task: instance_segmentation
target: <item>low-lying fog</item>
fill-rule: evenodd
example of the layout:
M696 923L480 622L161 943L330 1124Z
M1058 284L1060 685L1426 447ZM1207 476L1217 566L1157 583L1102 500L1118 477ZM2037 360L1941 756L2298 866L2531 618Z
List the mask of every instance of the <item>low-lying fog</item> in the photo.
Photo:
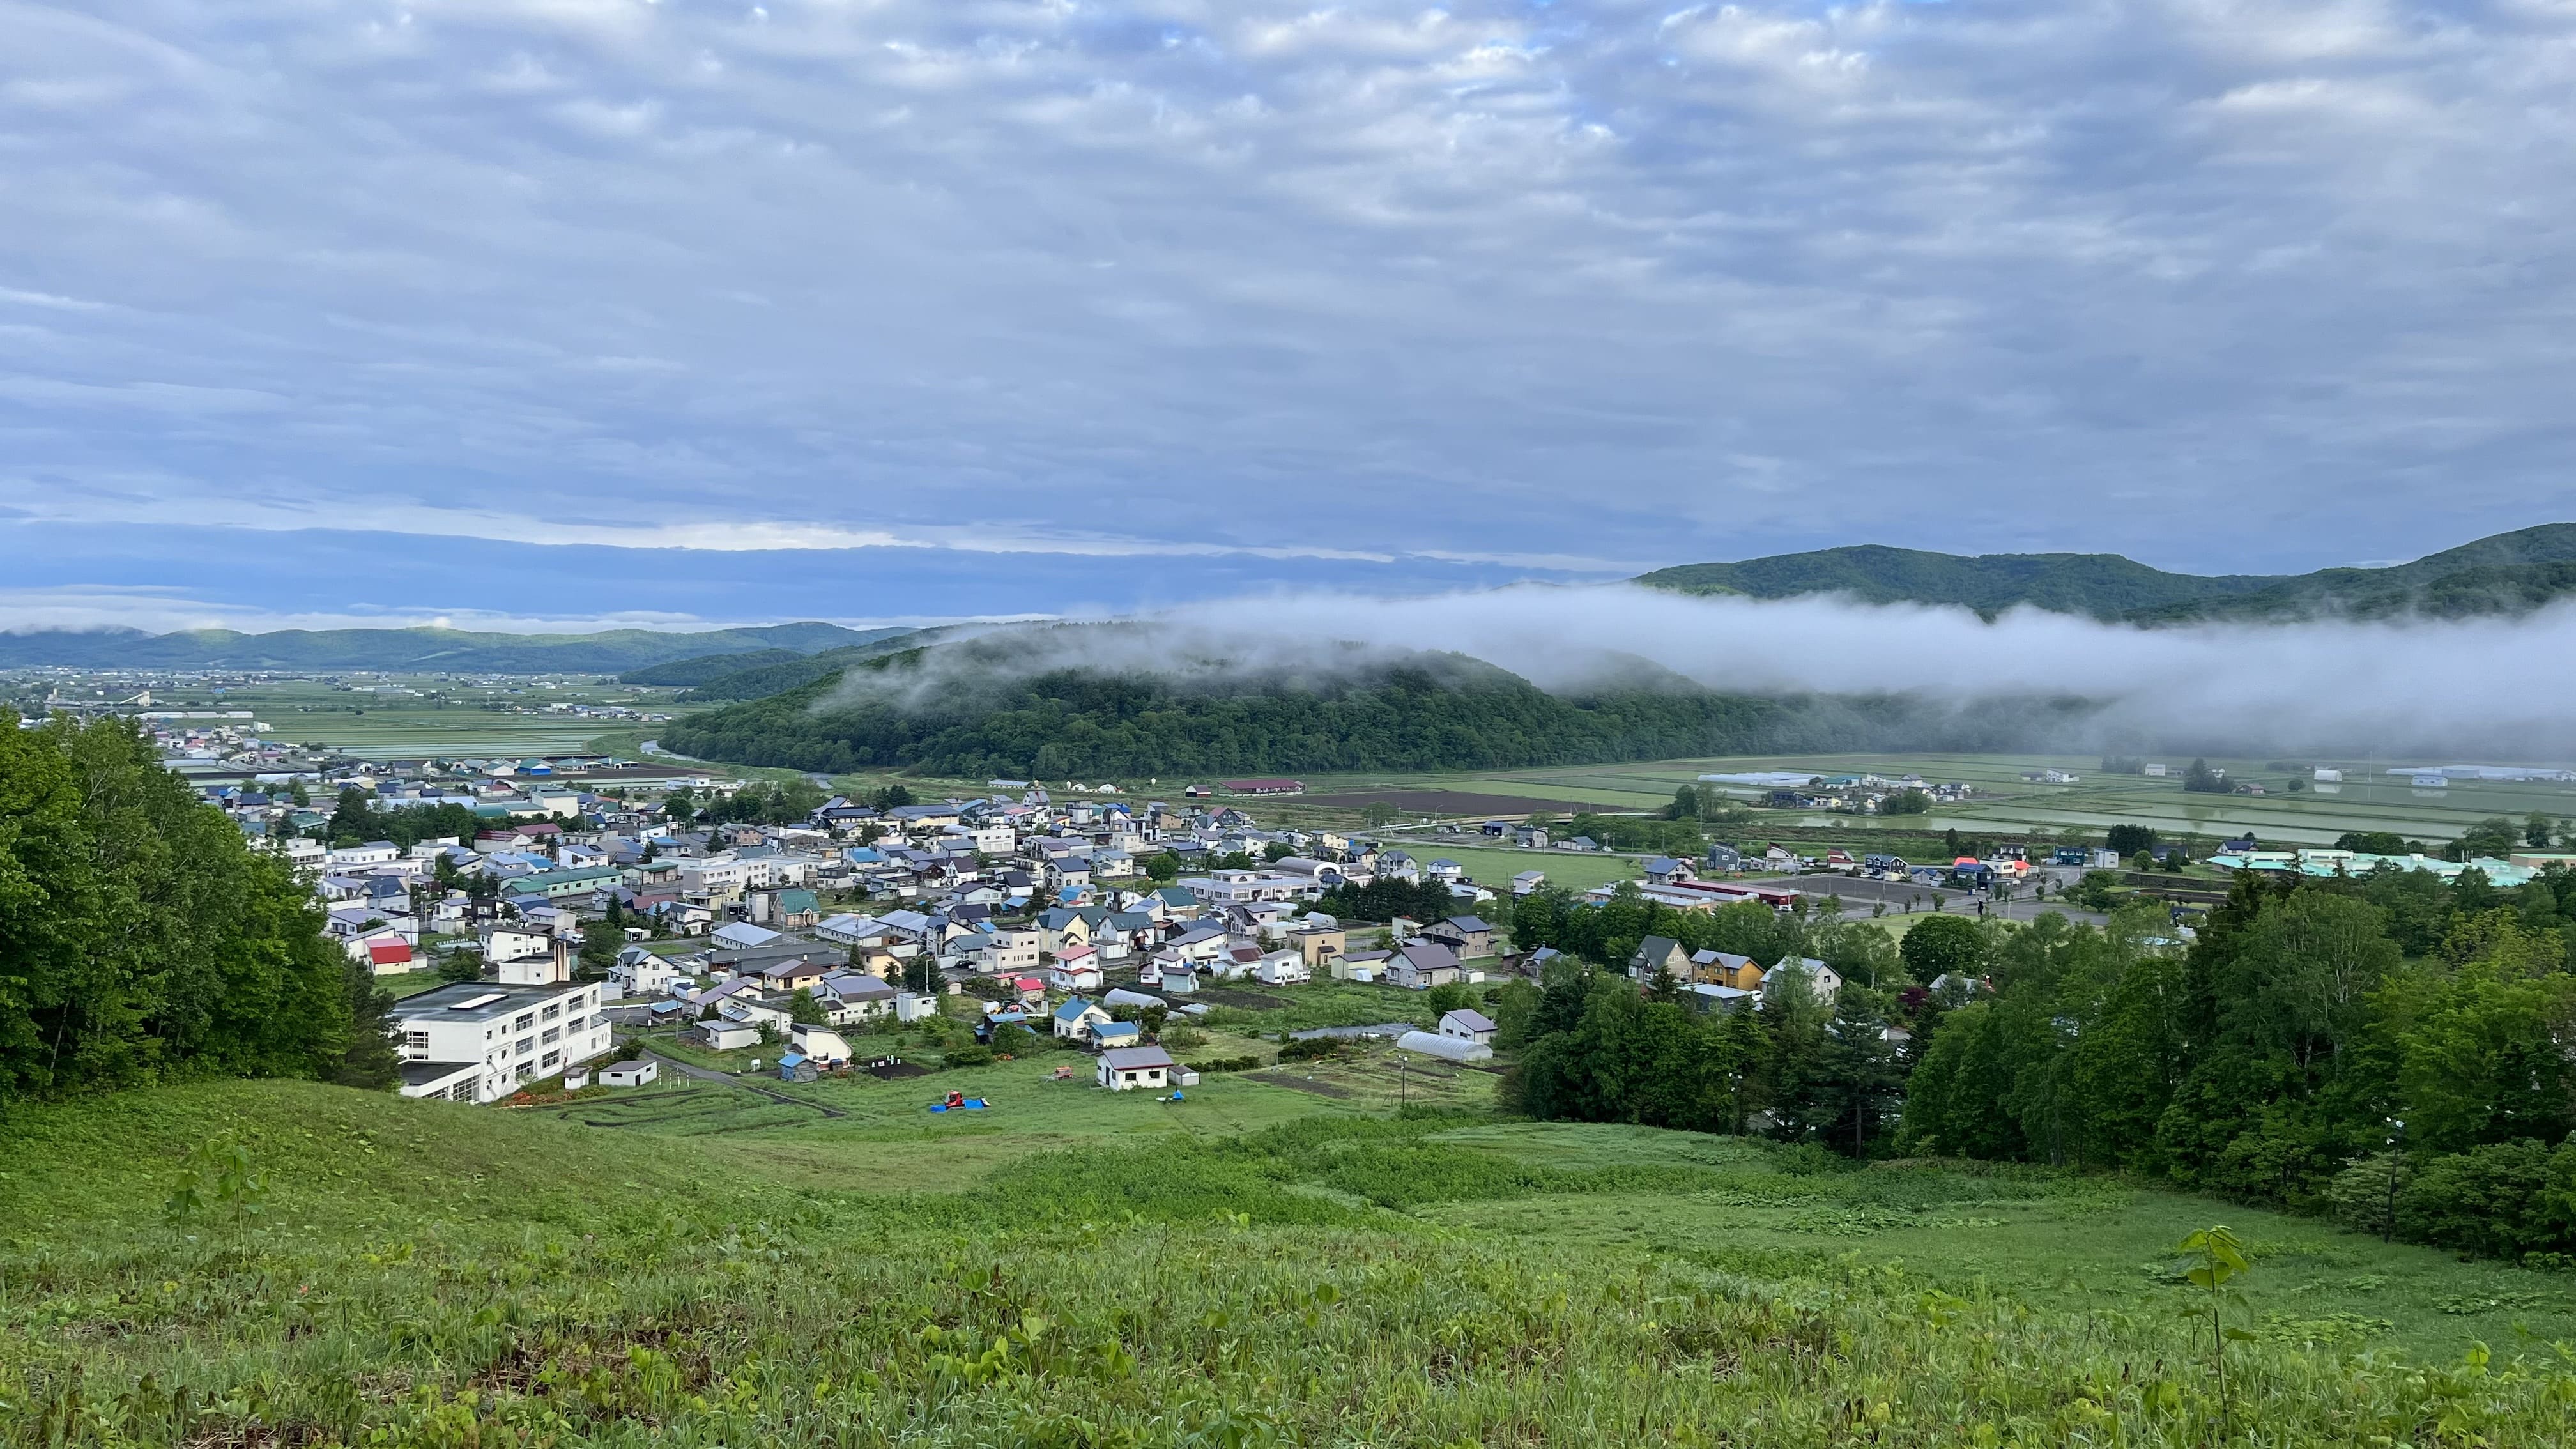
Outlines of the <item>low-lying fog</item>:
M1964 608L1866 605L1828 597L1776 601L1682 596L1624 584L1592 587L1533 585L1396 600L1323 592L1262 595L1143 617L1133 629L1040 628L1047 665L1156 670L1225 667L1326 670L1387 651L1444 650L1475 656L1562 693L1615 685L1647 674L1639 659L1716 689L1757 693L1904 694L1951 705L1998 697L2085 698L2102 706L2071 749L2129 741L2165 746L2386 753L2429 749L2555 759L2576 753L2576 603L2513 619L2138 628L2022 608L1986 622Z

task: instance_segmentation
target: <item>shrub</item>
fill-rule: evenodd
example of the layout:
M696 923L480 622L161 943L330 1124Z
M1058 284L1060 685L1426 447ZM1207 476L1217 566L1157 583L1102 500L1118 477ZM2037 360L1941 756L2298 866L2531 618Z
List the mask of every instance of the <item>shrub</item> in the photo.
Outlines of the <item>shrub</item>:
M2413 1240L2489 1256L2517 1259L2530 1252L2576 1251L2576 1186L2576 1148L2563 1146L2554 1151L2536 1140L2478 1146L2468 1152L2431 1159L2402 1177L2398 1193L2398 1233Z
M1299 1061L1332 1058L1344 1055L1349 1050L1347 1042L1334 1038L1291 1039L1280 1047L1278 1056L1281 1061Z
M950 1049L943 1054L944 1066L951 1068L957 1068L990 1065L995 1059L995 1049L980 1045L970 1045Z
M1247 1055L1238 1057L1215 1059L1187 1064L1190 1070L1205 1074L1251 1070L1262 1066L1260 1057Z

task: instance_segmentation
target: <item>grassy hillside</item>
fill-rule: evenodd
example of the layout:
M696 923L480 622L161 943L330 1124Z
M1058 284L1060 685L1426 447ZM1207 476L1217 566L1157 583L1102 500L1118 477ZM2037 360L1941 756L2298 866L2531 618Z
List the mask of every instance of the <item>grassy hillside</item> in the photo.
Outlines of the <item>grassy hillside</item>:
M2015 605L2150 624L2216 619L2290 621L2332 614L2378 617L2417 613L2446 617L2521 613L2576 591L2576 524L2550 524L2485 538L2402 565L2377 569L2339 568L2295 576L2202 576L2164 572L2115 554L2002 554L1967 557L1871 545L1662 569L1640 577L1641 584L1689 594L1734 594L1767 599L1835 593L1874 603L1919 603L1965 606L1988 616Z
M193 630L153 636L129 630L0 633L0 668L45 665L111 668L235 668L301 670L353 669L415 671L615 673L682 659L773 650L804 654L866 642L900 630L860 631L818 621L684 633L626 629L583 634L508 634L430 628L302 630L249 634L228 630Z
M955 1193L870 1197L857 1171L828 1186L829 1143L807 1146L793 1185L762 1174L763 1145L794 1152L797 1127L763 1127L717 1158L699 1140L297 1084L169 1088L23 1112L0 1127L0 1440L37 1445L1137 1445L1674 1443L2199 1445L2254 1431L2265 1444L2566 1442L2576 1381L2554 1339L2576 1331L2559 1281L2340 1236L2307 1224L2014 1168L1971 1173L1928 1164L1843 1172L1752 1142L1630 1129L1312 1115L1236 1138L1154 1129L1189 1107L1086 1095L1147 1125L1139 1132L1014 1158ZM2255 1245L2223 1384L2208 1372L2210 1331L2167 1251L2185 1227L2228 1220ZM190 1147L239 1142L267 1182L256 1213L164 1222L159 1208Z

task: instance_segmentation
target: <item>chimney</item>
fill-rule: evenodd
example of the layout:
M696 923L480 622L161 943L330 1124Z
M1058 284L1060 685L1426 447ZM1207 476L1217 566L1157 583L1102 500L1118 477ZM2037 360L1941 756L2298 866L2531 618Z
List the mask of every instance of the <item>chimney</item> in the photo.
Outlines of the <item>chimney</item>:
M570 981L572 977L570 947L566 938L558 935L552 939L553 982L558 984Z

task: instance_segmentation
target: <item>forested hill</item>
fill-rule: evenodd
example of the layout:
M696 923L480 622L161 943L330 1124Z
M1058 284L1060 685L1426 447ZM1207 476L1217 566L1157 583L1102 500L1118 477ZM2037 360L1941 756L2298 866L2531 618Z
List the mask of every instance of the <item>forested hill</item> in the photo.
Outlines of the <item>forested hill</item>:
M1637 582L1674 592L1772 599L1836 593L1872 603L1916 603L1965 606L1988 616L2017 605L2147 625L2227 619L2284 622L2331 616L2381 618L2411 614L2444 617L2521 613L2576 592L2576 524L2559 523L2491 536L2402 565L2379 568L2334 568L2293 576L2179 574L2161 571L2116 554L2003 554L1963 556L1870 545L1663 569L1644 575Z
M813 655L790 655L772 650L755 655L688 660L619 677L628 683L687 683L691 690L679 698L694 704L719 704L736 699L761 699L821 678L838 678L855 663L928 645L958 631L958 624L942 624L932 629L889 629L884 639L868 639L865 645L845 645Z
M907 631L892 628L863 630L812 621L685 633L627 629L581 634L511 634L434 628L295 630L250 634L227 630L195 630L156 635L134 630L0 632L0 668L51 665L108 668L335 670L340 669L505 672L616 673L678 660L769 651L804 655L867 643Z
M1756 752L1815 752L1877 747L1897 738L2002 748L2009 733L2047 724L2070 708L2022 705L1985 714L1936 713L1905 699L1774 698L1669 688L1559 698L1510 673L1461 655L1424 653L1383 658L1328 672L1049 666L1029 639L993 638L887 656L773 696L685 717L662 733L668 748L697 758L825 771L901 765L951 777L1085 778L1237 773L1493 768Z

